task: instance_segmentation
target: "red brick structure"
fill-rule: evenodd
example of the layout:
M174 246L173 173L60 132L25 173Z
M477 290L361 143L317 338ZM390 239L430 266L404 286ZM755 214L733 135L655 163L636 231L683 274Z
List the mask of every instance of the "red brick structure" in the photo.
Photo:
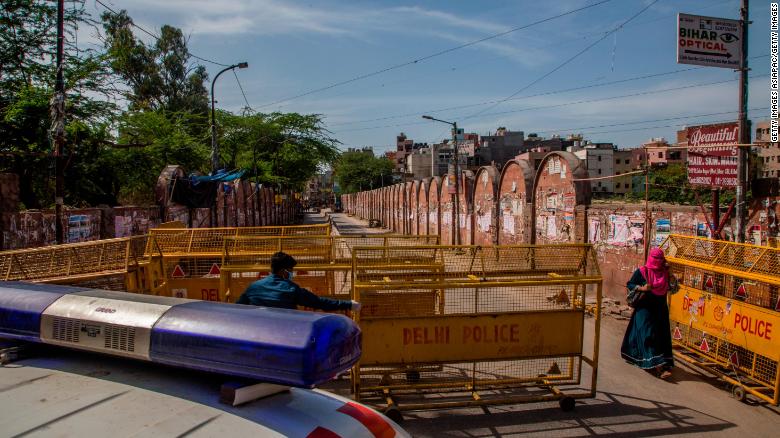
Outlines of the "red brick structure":
M483 166L477 171L474 184L475 186L473 200L474 222L473 244L478 245L485 246L497 244L498 234L498 217L497 212L498 186L499 174L497 169L493 166Z
M574 181L588 177L586 164L572 153L560 151L550 153L543 159L537 172L534 183L533 215L531 243L539 244L550 243L583 242L586 238L586 218L585 207L590 204L591 190L589 181Z
M453 184L449 175L445 175L442 179L439 195L439 215L440 223L439 227L441 244L446 245L450 245L454 244L454 194L454 187L450 185Z
M428 209L427 234L434 235L441 235L441 231L440 226L441 222L440 211L440 205L441 185L442 177L436 176L431 178L428 187L428 199L427 197Z
M412 184L410 195L410 210L409 214L410 220L410 234L415 235L419 235L420 225L419 207L420 199L420 191L422 184L422 180L415 180Z
M512 160L507 162L502 170L498 186L498 244L504 245L511 244L526 244L531 242L532 205L534 172L533 166L527 160Z
M459 190L459 205L460 211L458 228L460 235L460 244L465 245L470 245L473 241L473 209L474 173L469 170L463 170L462 172Z

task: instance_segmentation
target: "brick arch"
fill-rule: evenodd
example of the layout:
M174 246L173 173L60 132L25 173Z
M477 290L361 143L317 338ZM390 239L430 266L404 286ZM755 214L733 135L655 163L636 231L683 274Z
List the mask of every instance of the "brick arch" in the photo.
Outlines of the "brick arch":
M439 217L440 221L439 228L442 245L450 245L454 244L453 232L454 214L454 193L450 193L450 188L452 183L449 174L445 174L441 179L439 194Z
M541 162L534 181L533 201L532 243L542 244L547 243L580 242L585 241L586 233L585 206L589 204L591 196L590 183L586 181L573 181L588 177L587 167L585 163L570 152L556 151L546 155Z
M410 222L409 233L412 235L417 235L421 234L419 231L420 227L419 206L420 189L422 184L422 180L416 180L412 182L410 194L409 207L409 212Z
M405 234L411 234L412 211L411 210L413 193L414 183L412 180L403 184L403 195L404 195L402 216L403 220L401 233Z
M526 244L531 242L532 204L534 183L534 173L532 165L526 160L510 160L503 166L498 184L498 195L497 202L498 244L502 245L511 244Z
M430 179L428 187L428 196L427 200L428 204L428 234L441 236L440 224L441 226L440 207L441 177L436 176Z
M468 245L472 244L474 227L473 220L473 208L474 174L471 170L463 170L461 173L461 178L459 190L459 203L460 211L458 228L460 235L460 244L464 245Z
M482 246L493 245L497 243L497 188L499 176L498 170L493 166L484 166L479 168L475 176L474 182L473 201L472 200L474 221L473 244Z
M428 177L420 181L418 190L417 217L418 224L417 235L425 235L429 234L428 228L429 226L429 191L432 178Z

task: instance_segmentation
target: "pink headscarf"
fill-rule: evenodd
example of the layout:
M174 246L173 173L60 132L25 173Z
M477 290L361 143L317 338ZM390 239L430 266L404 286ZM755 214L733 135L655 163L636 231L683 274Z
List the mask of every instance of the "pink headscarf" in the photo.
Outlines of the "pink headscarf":
M658 248L653 248L650 252L642 271L653 294L658 296L662 296L666 294L669 288L669 273L665 258L663 251Z

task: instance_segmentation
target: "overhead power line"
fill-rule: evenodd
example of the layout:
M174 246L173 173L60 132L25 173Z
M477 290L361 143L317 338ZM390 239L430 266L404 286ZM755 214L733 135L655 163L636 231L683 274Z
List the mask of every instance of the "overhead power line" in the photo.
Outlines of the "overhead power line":
M528 111L565 107L590 103L614 100L625 98L656 94L686 89L717 85L736 81L739 79L728 79L724 80L704 83L693 84L682 86L662 89L652 90L599 98L568 102L556 104L538 106L498 112L481 114L479 117L484 117L509 114ZM375 129L397 127L402 127L426 124L429 122L422 121L417 122L378 126L348 129L337 131L340 132L354 132ZM770 76L767 74L761 75L754 75L750 78L756 78Z
M659 119L651 119L629 122L582 127L552 128L547 128L543 130L535 130L532 132L541 133L574 132L585 134L598 134L620 132L624 132L634 130L640 130L655 129L667 127L682 126L686 124L673 124L645 127L635 127L627 129L591 132L583 131L589 129L596 129L610 127L637 125L667 121L676 121L730 114L734 114L739 111L726 111L722 112L708 113L701 114L685 115ZM396 145L374 145L373 148L380 150L396 148ZM712 121L708 121L705 123L718 123L733 122L733 120L716 120ZM762 111L770 109L769 107L761 107L757 108L750 108L749 111ZM367 145L358 146L346 145L342 147L360 148Z
M618 84L671 75L703 69L705 67L692 67L688 68L638 76L612 81L577 87L555 90L534 94L513 97L510 101L522 100L531 98L565 93L569 92L602 87ZM446 107L393 115L375 118L327 124L329 128L340 126L410 117L418 118L421 113L429 114L473 107L485 105L497 102L499 100L491 100L476 103ZM767 57L770 55L767 54L750 57L751 60ZM417 123L422 124L427 122Z
M416 64L471 46L500 37L547 22L573 14L610 2L611 0L601 0L601 1L533 22L482 38L424 56L368 73L362 74L349 79L311 90L289 97L265 104L258 108L263 108L324 91L368 78L404 67Z
M660 0L654 0L639 11L630 17L618 26L607 32L600 38L587 46L552 69L505 98L498 101L490 106L479 111L469 116L458 118L464 120L472 118L492 109L509 100L558 71L571 62L591 49L611 35L622 29L626 25L638 17Z
M582 130L633 125L639 124L660 122L667 121L681 120L695 118L716 116L736 113L739 111L725 111L721 112L672 117L657 119L618 123L612 124L599 125L584 127L551 129L541 130L535 130L534 132L540 133L563 132L577 132ZM751 108L750 111L760 111L769 109L767 106L762 108Z
M160 40L160 37L154 33L149 31L137 24L131 20L130 24L137 29L156 40ZM190 56L201 61L211 63L219 66L228 67L229 65L198 56L198 55L189 52ZM99 4L109 11L115 15L120 15L115 10L100 0L95 0L97 4Z
M515 97L509 100L519 100L574 91L600 87L639 80L669 75L701 69L704 67L692 67L690 68L681 69L665 72L639 76L624 79L578 87L557 90L535 94ZM419 118L420 113L430 114L485 105L498 102L500 100L490 100L477 103L447 107L427 110L369 119L336 123L327 125L330 127L378 121L409 117Z
M241 83L235 71L235 69L232 70L232 71L237 82L239 88L246 104L246 106L250 111L254 111L248 101L247 97L245 93Z

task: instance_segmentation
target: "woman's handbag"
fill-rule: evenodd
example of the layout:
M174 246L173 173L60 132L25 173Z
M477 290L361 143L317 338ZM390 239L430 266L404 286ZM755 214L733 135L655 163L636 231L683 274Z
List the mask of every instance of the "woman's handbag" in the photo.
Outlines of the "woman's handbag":
M628 306L635 308L636 306L644 296L644 292L639 290L638 287L631 290L629 290L626 301Z
M635 308L644 296L644 291L640 291L638 286L633 289L634 290L629 290L626 300L628 306ZM643 278L647 281L647 275L646 268L643 266L639 268L641 274Z

